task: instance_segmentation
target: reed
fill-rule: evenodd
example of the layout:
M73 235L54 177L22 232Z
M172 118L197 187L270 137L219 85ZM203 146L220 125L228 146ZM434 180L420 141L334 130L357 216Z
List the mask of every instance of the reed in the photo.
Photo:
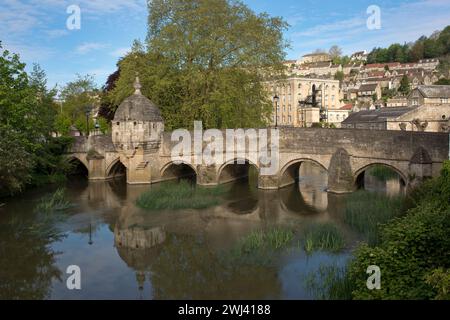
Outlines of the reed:
M40 200L36 207L36 211L43 213L48 213L58 211L63 211L71 207L72 205L67 199L65 189L63 188L58 188L53 194L45 196Z
M344 221L357 231L361 233L366 239L369 245L376 245L380 240L380 225L385 224L391 220L404 214L407 208L405 198L402 196L388 196L378 193L373 193L365 191L359 191L347 196L346 201L346 207L344 217Z
M341 251L345 246L345 241L344 237L339 229L334 225L330 223L323 223L319 224L314 224L308 227L305 233L304 248L307 253L311 253L318 250L323 251L327 251L335 253Z
M320 265L317 271L311 273L306 277L305 282L306 289L314 296L314 299L321 300L352 300L352 293L354 289L354 282L349 276L347 267L340 267L336 265Z
M224 186L206 187L197 186L193 185L187 181L181 181L177 183L174 182L164 183L141 194L136 202L137 206L147 210L158 210L171 209L175 210L184 209L203 209L217 205L220 203L220 197L228 191Z

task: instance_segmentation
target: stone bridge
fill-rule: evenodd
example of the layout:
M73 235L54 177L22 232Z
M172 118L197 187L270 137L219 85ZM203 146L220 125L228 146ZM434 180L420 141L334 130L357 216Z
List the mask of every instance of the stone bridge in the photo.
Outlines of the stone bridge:
M179 140L172 141L172 133L164 131L164 120L158 107L141 93L139 79L136 78L134 94L123 101L116 111L112 126L111 135L103 136L78 137L68 155L69 161L76 161L84 167L90 180L106 180L125 174L129 184L150 184L179 178L185 175L196 175L196 180L199 185L215 185L232 181L247 175L249 167L253 165L258 173L258 187L262 189L278 189L294 183L299 179L300 165L304 162L313 162L328 172L328 191L336 193L352 192L361 181L366 169L373 165L380 164L390 167L399 174L405 185L409 187L413 186L425 178L439 175L443 162L449 158L449 135L445 133L431 133L342 129L289 128L256 130L250 129L244 132L258 131L257 140L250 139L250 134L242 138L233 137L236 150L236 158L227 156L222 158L231 160L214 161L214 165L206 165L205 162L194 161L199 153L205 150L214 139L208 140L201 131L199 149L192 140L190 151L183 150L187 156L184 164L173 161L172 154L173 148L179 144ZM270 139L265 139L261 132L266 132L268 138L277 132L279 137L276 170L268 176L262 163L264 159L251 150L257 143L256 151L265 149L272 150ZM228 138L223 143L223 150L227 150ZM227 137L223 131L214 131Z
M330 192L343 193L354 191L364 176L364 172L371 166L379 164L387 166L397 172L406 186L411 187L426 178L439 175L443 161L449 159L449 135L445 133L431 133L340 129L283 128L279 129L279 161L276 175L260 175L262 164L248 153L229 162L224 161L216 165L193 165L194 161L187 161L182 164L173 162L171 155L172 149L178 141L173 143L170 132L161 132L160 142L149 148L137 147L124 152L123 146L113 142L112 136L77 137L75 143L67 156L70 161L76 161L84 166L90 180L103 180L112 179L120 175L126 175L128 184L150 184L179 178L184 175L195 174L198 185L215 185L230 182L246 175L250 166L255 167L258 173L258 187L262 189L277 189L293 184L298 180L300 165L304 162L313 162L328 172L328 188ZM234 160L241 160L240 165Z

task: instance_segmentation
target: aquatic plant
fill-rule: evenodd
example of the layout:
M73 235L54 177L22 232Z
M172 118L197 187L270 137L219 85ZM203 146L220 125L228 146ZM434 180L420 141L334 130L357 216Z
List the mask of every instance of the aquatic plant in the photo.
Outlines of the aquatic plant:
M359 191L346 196L346 205L344 217L344 221L357 231L363 234L367 242L371 245L377 244L380 240L380 225L385 224L394 218L398 217L405 214L407 207L405 199L403 196L392 196L392 197L377 193L373 193L365 191Z
M354 289L354 283L350 277L346 267L342 267L335 265L320 265L318 269L308 274L305 279L305 284L306 288L314 297L314 299L323 300L352 300L352 293Z
M137 206L147 210L182 209L203 209L217 205L220 203L220 197L227 192L226 186L221 186L207 187L191 185L188 181L181 181L178 183L172 182L164 183L141 194L136 201Z
M254 231L240 240L231 250L224 255L225 262L227 262L235 266L250 265L266 265L271 263L276 256L276 254L293 245L294 232L290 229L278 227L267 230L262 230Z
M314 251L319 250L333 252L338 252L342 250L345 246L345 241L343 236L340 230L334 225L330 223L322 223L318 224L314 224L308 227L305 233L304 248L307 253L310 253Z
M36 211L43 213L46 213L65 210L71 207L71 203L67 200L65 190L64 188L58 188L53 194L45 196L40 200L36 207Z
M275 250L279 250L284 248L289 245L292 241L294 236L294 232L290 229L278 228L274 228L267 231L260 230L253 232L241 240L238 244L239 249L243 252L253 252L257 250L262 250L266 249Z

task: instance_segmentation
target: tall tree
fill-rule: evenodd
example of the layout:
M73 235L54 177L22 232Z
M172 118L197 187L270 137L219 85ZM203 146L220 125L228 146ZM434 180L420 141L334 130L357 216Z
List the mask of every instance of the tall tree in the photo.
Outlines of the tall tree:
M87 132L86 113L88 109L92 110L98 103L100 99L99 93L92 76L88 75L82 76L77 74L77 78L73 81L67 83L62 89L60 93L62 104L61 111L58 115L56 122L58 132L65 134L68 133L70 126L74 126L79 130L83 132ZM92 129L92 120L90 120L89 125Z
M339 46L335 45L334 45L330 48L329 53L330 57L334 60L335 59L339 59L342 55L342 50Z
M410 93L411 89L411 87L409 79L406 75L404 75L401 80L400 85L398 91L404 95L408 95Z
M37 173L42 173L43 169L48 167L51 161L46 155L46 149L52 140L53 123L56 112L53 100L56 90L47 90L45 74L39 66L34 66L33 71L30 76L25 71L25 64L20 61L20 57L16 54L12 54L7 50L3 50L0 43L0 177L0 196L20 191L27 183L33 183Z
M288 46L282 37L286 24L281 18L273 18L264 13L257 15L241 2L233 0L154 0L149 3L147 50L138 47L119 63L120 77L115 88L111 94L111 99L118 103L131 92L135 72L139 71L144 93L160 106L169 129L180 127L192 127L194 120L202 120L205 127L231 127L262 126L269 117L272 108L262 83L269 75L282 74L282 62L285 56L284 49Z

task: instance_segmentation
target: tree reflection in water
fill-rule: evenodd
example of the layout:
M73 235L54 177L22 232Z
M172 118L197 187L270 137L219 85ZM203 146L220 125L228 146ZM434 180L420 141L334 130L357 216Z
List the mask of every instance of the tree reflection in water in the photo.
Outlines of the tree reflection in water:
M51 213L49 214L41 214L35 213L31 219L25 219L23 215L15 215L8 220L0 223L0 273L0 299L42 299L49 298L52 286L52 280L55 278L61 281L61 273L55 264L58 253L52 250L51 245L54 241L59 241L65 236L55 228L55 221L60 219Z

